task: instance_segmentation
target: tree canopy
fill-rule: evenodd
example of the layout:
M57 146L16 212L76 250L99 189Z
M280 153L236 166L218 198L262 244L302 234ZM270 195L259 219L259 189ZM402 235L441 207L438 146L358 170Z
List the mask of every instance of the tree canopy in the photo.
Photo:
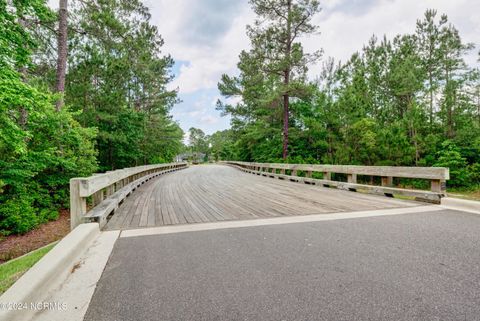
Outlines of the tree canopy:
M259 34L268 37L282 36L272 29L270 33L248 31L252 41L252 51L240 53L238 66L241 74L236 77L224 75L218 85L219 89L226 98L236 95L242 98L237 105L229 105L219 101L216 108L232 116L231 129L221 133L225 139L215 149L226 159L265 162L282 162L340 164L427 166L446 166L451 168L453 178L447 183L451 186L475 186L479 184L480 150L480 70L466 66L465 57L473 48L472 44L465 43L446 15L440 15L434 10L427 10L423 18L417 21L415 33L398 35L392 39L374 37L358 52L354 53L347 62L341 63L329 58L323 60L322 71L316 81L309 81L301 72L294 86L306 95L292 95L288 116L289 130L288 158L283 160L282 145L283 124L277 107L281 105L280 94L284 88L280 84L281 77L274 75L271 56L257 52L266 52L259 43L274 51L276 42L259 41ZM271 1L251 1L259 19L269 21L277 12L267 14L268 10L280 9L281 5L269 7Z
M75 1L68 7L68 59L64 92L58 90L58 74L57 43L59 27L58 15L49 8L44 0L2 1L0 5L0 234L23 233L46 221L57 217L59 208L68 207L68 182L71 177L88 176L95 172L152 163L170 162L183 147L183 133L178 124L171 119L170 110L177 101L177 92L166 90L166 85L173 79L170 71L174 60L161 52L163 41L156 27L150 23L150 12L140 1L120 0ZM60 109L54 108L60 98L65 107Z

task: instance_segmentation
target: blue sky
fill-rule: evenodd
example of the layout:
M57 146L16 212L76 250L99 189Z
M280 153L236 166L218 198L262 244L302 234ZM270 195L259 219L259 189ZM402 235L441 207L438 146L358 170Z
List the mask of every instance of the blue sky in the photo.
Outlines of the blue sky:
M219 117L219 113L215 111L216 100L221 98L217 88L209 88L212 86L208 86L205 88L189 92L180 92L179 97L182 101L174 107L172 111L173 118L181 124L181 126L185 132L191 127L195 127L200 128L210 134L218 130L229 128L230 121L230 117ZM186 61L177 60L172 71L178 79L182 66L189 67L190 63ZM178 87L180 91L181 84Z
M173 116L186 132L191 126L200 128L209 134L229 127L229 119L221 116L215 109L215 101L221 97L216 87L222 73L237 74L236 65L240 51L249 47L249 42L245 32L245 26L253 21L254 17L247 0L145 0L152 12L152 22L157 25L165 41L164 52L172 55L176 62L173 72L176 76L170 88L179 88L179 97L183 102L175 106L172 111ZM302 40L303 45L307 51L324 49L324 58L331 56L338 60L345 61L353 53L362 48L372 35L392 37L399 33L414 32L416 19L422 17L427 8L437 9L439 13L447 13L451 22L459 29L464 41L477 44L476 53L480 42L480 1L476 0L321 0L323 10L314 20L320 27L321 33ZM309 75L313 79L320 73L321 63L310 67ZM476 64L476 54L472 54L466 61L470 64Z

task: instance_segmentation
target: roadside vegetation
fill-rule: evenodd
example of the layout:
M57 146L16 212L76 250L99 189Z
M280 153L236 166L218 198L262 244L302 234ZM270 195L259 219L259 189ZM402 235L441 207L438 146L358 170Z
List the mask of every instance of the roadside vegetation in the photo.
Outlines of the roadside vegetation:
M449 189L448 194L448 195L452 197L465 199L469 200L480 201L480 186L472 186L474 187L462 188L453 188Z
M30 268L52 249L56 244L50 244L50 245L43 247L23 256L0 265L0 295L3 293Z
M137 0L76 1L59 0L60 10L53 12L44 0L26 0L22 1L0 1L0 235L26 233L41 224L58 218L59 210L68 207L68 183L70 178L90 175L94 172L139 165L171 161L182 147L183 132L177 124L171 120L170 109L177 100L176 91L168 91L165 86L173 78L169 71L173 64L172 58L161 53L163 41L156 27L150 23L150 15L146 6Z
M228 159L248 161L270 162L411 166L437 166L450 168L451 179L446 183L457 190L470 190L473 196L480 185L480 70L466 64L465 59L474 49L474 45L463 41L457 29L448 20L448 16L429 10L417 21L415 33L398 35L391 39L375 35L345 63L329 57L319 58L319 53L305 53L299 40L294 38L293 30L305 35L322 30L312 24L312 16L319 10L317 1L267 0L251 0L252 7L258 17L255 23L247 28L252 48L239 54L239 75L224 75L217 86L226 99L217 103L218 110L231 117L231 129L216 133L206 138L213 146L207 149L215 159ZM315 81L310 81L307 72L312 62L318 62L323 69ZM240 101L229 105L227 97Z

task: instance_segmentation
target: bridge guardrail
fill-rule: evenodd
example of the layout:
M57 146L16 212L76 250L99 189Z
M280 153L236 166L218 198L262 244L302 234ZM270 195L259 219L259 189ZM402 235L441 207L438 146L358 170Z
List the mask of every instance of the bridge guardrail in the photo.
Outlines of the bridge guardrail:
M148 165L121 169L91 176L86 178L72 178L70 181L70 205L71 229L84 222L98 221L102 227L106 223L106 219L111 213L115 211L125 198L131 194L135 189L147 181L162 174L182 169L187 167L188 163L175 163ZM91 209L87 213L87 199L91 196Z
M448 168L438 167L408 167L384 166L330 165L294 164L272 163L261 163L230 161L225 161L220 163L232 165L245 171L259 175L274 177L300 182L319 185L353 191L359 190L374 194L379 194L391 197L394 195L412 196L419 200L434 203L440 203L441 198L446 195L446 182L450 177ZM393 178L401 178L422 179L429 180L431 186L430 191L406 189L393 187ZM381 177L381 186L375 185L357 184L357 175L374 176ZM332 181L332 173L346 174L348 182ZM323 179L312 178L314 172L322 173ZM299 171L305 172L305 176L298 176ZM290 170L290 176L285 172Z

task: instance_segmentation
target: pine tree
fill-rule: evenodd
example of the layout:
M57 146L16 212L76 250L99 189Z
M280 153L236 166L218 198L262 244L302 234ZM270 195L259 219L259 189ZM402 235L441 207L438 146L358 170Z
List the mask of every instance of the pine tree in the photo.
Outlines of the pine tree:
M282 108L282 125L283 139L282 156L285 161L288 154L290 103L291 98L302 98L308 95L310 87L306 83L307 65L318 59L320 52L309 54L304 53L301 45L298 41L300 37L314 33L318 28L311 23L313 16L320 11L319 1L315 0L251 0L250 2L257 17L253 26L247 26L247 32L251 40L252 48L249 52L243 52L240 56L239 68L242 72L241 79L234 79L224 75L219 86L220 91L226 96L241 93L247 105L237 106L238 109L253 108L274 109ZM264 93L263 97L255 97L258 92ZM239 84L244 88L236 88ZM250 103L251 97L255 100ZM226 112L232 109L226 108Z

